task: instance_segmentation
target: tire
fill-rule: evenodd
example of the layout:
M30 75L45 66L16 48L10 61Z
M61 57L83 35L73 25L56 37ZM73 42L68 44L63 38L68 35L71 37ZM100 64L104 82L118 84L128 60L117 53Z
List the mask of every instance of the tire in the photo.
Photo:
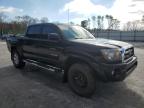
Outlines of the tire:
M72 90L77 94L84 97L88 97L93 96L91 95L95 92L96 86L96 81L95 77L92 72L92 71L88 65L84 64L75 64L71 66L68 72L68 82Z
M16 68L20 68L19 69L24 67L25 66L25 62L23 62L23 60L19 53L15 50L13 50L11 54L11 59L13 63L13 64Z

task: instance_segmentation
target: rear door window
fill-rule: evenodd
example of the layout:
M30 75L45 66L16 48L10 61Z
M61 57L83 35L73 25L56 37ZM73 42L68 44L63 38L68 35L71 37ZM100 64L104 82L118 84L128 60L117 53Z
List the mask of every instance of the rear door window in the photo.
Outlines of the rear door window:
M44 24L42 33L45 35L47 35L51 33L55 33L59 34L59 31L57 27L52 25L45 25Z
M34 25L36 26L31 26L28 28L27 35L29 38L40 38L41 36L41 26L39 25Z

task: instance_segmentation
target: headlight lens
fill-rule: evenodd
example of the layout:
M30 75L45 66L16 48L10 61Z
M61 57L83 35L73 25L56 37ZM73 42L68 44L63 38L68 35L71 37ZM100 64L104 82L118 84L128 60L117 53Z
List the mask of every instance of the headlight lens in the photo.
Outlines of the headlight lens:
M102 49L101 51L103 55L103 56L106 60L113 61L118 61L122 60L122 56L120 50L118 49Z

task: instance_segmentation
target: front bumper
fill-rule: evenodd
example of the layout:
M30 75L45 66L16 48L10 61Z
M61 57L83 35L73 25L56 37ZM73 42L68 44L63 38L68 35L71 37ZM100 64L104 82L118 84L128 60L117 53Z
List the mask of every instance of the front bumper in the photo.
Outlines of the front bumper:
M133 56L131 60L128 62L120 64L96 64L94 63L93 65L95 69L97 75L100 80L107 81L121 81L125 79L130 73L132 73L137 66L137 57Z

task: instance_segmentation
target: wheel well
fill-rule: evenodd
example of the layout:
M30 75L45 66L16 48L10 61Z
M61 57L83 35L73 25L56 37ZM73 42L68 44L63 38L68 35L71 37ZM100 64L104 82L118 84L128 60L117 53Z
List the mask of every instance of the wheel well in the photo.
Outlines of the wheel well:
M17 51L19 55L20 54L22 57L22 53L19 47L13 46L11 48L11 53L13 53L13 51Z
M64 69L64 80L63 78L64 82L67 82L67 75L70 68L73 64L77 63L81 63L86 64L90 66L88 63L87 61L86 63L86 61L79 58L76 58L72 57L68 59L65 64Z
M16 46L12 46L11 49L11 53L15 50L17 50Z

